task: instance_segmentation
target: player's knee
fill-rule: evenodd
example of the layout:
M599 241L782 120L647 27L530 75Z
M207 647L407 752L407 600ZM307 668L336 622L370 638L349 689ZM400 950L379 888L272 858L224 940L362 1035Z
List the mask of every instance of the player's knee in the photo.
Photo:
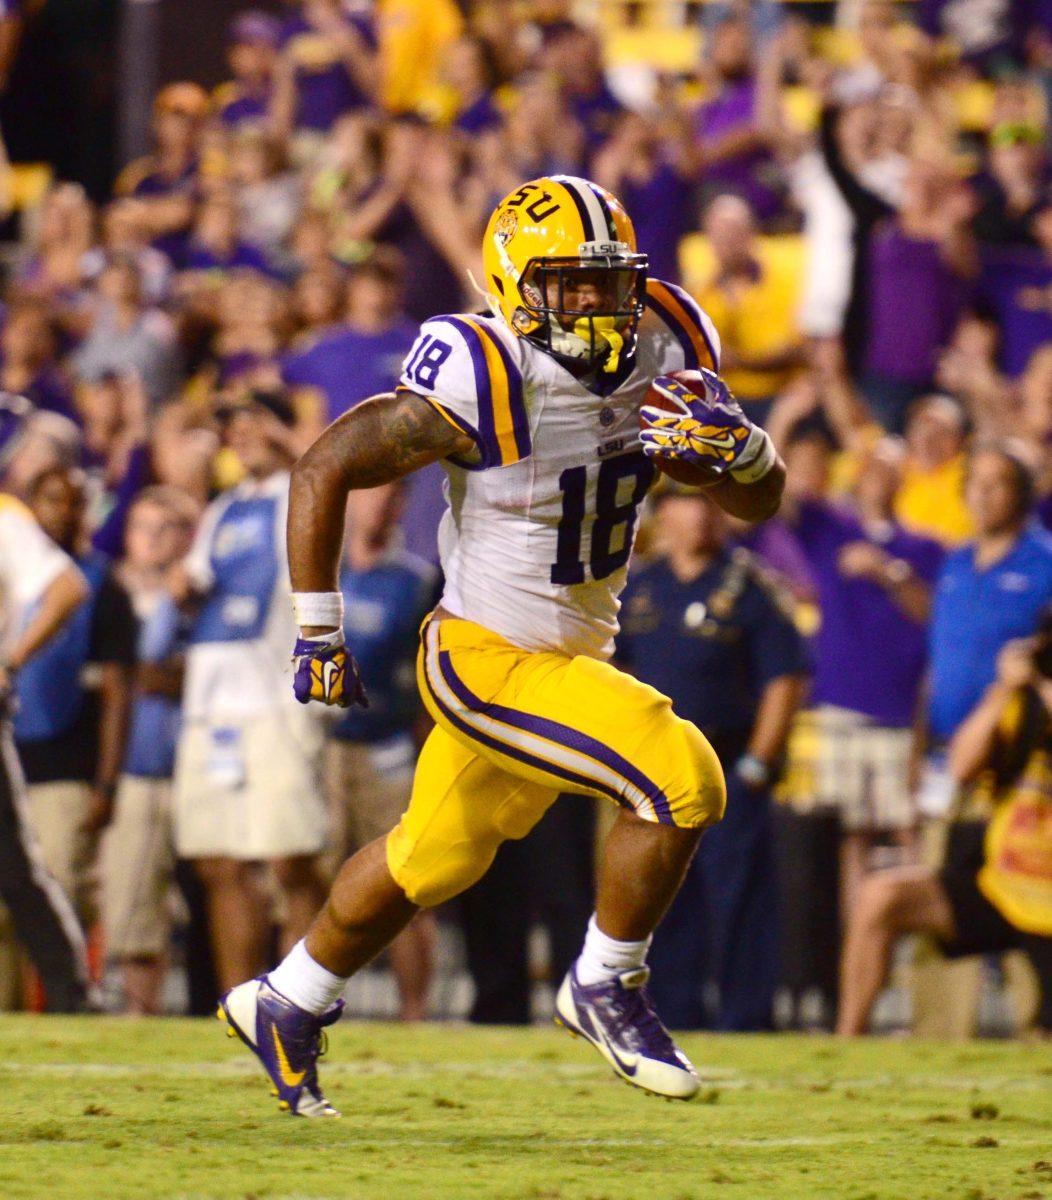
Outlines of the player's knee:
M718 822L723 816L726 806L726 786L723 771L715 752L707 740L695 727L687 725L684 731L685 739L684 761L689 766L684 775L681 795L672 808L675 824L686 828L704 829Z
M501 839L495 836L484 844L475 841L439 848L423 843L409 844L397 827L388 837L387 846L388 868L393 879L412 903L422 908L432 908L457 896L477 882L491 866Z
M476 859L469 863L465 861L449 862L425 872L402 871L391 874L411 902L421 908L433 908L454 898L479 881L492 863L494 855L492 853L483 863Z

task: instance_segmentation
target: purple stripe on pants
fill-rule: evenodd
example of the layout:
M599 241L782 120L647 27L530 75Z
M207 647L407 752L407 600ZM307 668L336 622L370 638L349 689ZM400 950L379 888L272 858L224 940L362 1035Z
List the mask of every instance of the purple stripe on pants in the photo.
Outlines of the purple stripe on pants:
M448 651L439 651L439 663L444 681L470 711L490 716L511 726L546 738L577 752L587 754L626 779L645 795L653 805L659 823L673 824L668 798L658 786L629 762L599 741L570 726L499 705L484 702L471 691L456 674Z

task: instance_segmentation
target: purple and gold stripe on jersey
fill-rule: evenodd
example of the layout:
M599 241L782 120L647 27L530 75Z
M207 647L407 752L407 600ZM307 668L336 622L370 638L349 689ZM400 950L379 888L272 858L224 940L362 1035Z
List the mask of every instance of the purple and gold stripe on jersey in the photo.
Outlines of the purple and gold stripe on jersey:
M482 319L464 316L449 316L444 320L461 334L471 355L478 406L477 440L481 455L481 468L510 465L530 456L532 446L524 401L522 375L500 337Z
M674 824L668 799L660 787L610 747L571 726L506 706L487 702L472 692L454 668L449 652L441 649L438 623L430 619L423 628L424 678L431 700L454 728L478 744L549 776L553 786L598 793L646 818L665 824Z
M707 325L707 321L698 305L686 291L674 284L652 278L647 280L647 306L666 324L681 346L684 352L686 369L706 368L719 372L719 353Z

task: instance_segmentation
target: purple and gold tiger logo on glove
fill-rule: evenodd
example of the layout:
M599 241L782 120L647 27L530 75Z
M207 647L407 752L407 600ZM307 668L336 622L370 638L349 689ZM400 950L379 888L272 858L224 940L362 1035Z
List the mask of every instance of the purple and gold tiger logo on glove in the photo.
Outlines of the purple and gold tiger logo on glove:
M347 650L339 633L317 638L298 638L293 651L294 672L293 687L296 698L300 703L306 704L313 700L331 706L345 708L357 705L368 708L369 704L355 659Z

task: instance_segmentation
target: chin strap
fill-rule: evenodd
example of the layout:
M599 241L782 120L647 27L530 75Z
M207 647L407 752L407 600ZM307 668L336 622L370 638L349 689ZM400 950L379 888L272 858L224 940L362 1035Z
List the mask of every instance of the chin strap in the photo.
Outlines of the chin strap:
M625 341L621 332L617 330L614 319L610 317L591 318L591 325L597 335L606 341L609 351L603 363L602 370L607 373L614 373L618 368ZM575 324L575 331L583 326L584 332L589 332L589 318L581 318Z

